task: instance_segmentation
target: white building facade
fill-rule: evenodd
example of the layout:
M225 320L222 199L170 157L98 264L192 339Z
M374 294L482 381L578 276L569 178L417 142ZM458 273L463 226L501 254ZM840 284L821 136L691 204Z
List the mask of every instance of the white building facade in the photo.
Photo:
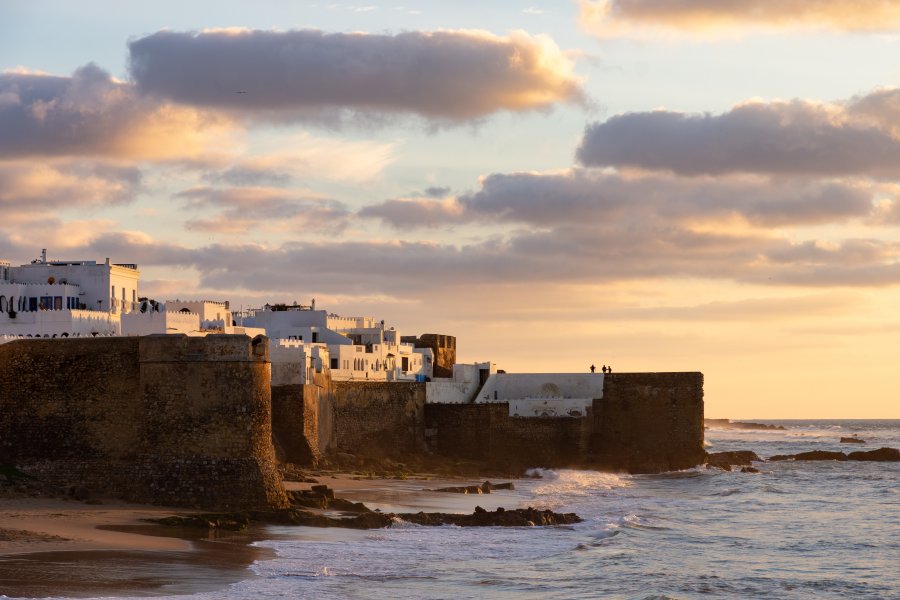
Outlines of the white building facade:
M386 330L384 324L371 317L345 317L318 310L311 306L295 306L277 305L235 313L235 321L240 325L263 329L271 340L283 340L316 346L328 347L328 366L332 379L338 381L357 380L380 381L425 381L431 378L433 369L433 352L428 348L415 348L413 344L401 343L399 332L392 328Z
M103 264L92 261L48 261L45 249L40 258L24 265L13 266L7 261L0 261L0 334L22 337L59 337L121 334L121 316L137 309L139 272L135 264L111 264L108 258Z

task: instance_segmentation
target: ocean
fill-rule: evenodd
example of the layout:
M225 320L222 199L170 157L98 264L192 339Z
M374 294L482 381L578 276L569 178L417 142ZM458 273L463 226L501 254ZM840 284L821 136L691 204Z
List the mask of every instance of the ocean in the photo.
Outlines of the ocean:
M698 468L665 474L632 476L570 470L541 470L542 479L517 481L518 490L506 500L578 514L586 520L579 525L553 528L425 528L399 522L389 529L366 531L271 528L272 539L256 543L274 551L277 557L252 564L253 576L219 591L191 596L198 599L293 598L440 599L481 598L602 598L650 600L708 598L830 598L879 599L900 598L900 463L828 462L778 462L758 464L761 473L728 472ZM763 457L818 449L852 451L886 446L900 448L900 420L841 421L762 421L786 426L784 431L707 430L708 451L753 450ZM866 445L839 444L839 437L854 435L867 441ZM468 500L502 500L491 495Z

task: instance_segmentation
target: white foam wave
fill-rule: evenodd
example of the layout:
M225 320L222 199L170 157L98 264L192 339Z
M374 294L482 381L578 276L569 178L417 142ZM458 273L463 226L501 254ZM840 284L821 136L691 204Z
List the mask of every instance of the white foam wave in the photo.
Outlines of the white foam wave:
M392 529L415 529L423 527L417 524L406 521L399 517L394 516L391 520L392 521L390 527Z
M583 497L595 495L599 491L607 491L631 486L630 476L592 471L561 470L560 471L538 469L536 470L545 480L533 488L534 495L541 499L559 499L565 497Z

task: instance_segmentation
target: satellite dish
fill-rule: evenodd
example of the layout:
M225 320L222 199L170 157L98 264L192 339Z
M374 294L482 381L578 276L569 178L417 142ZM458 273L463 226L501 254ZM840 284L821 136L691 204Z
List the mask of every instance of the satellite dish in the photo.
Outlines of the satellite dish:
M47 283L51 285L55 283L56 279L52 276L51 276L47 278Z

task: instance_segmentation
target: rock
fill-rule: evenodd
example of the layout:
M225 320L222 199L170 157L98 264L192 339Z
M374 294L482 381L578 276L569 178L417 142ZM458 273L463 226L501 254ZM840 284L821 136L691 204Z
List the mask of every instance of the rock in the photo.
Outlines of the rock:
M328 501L328 508L349 512L362 513L370 512L372 511L361 502L354 502L340 498L335 498Z
M714 427L730 429L757 430L785 430L785 426L751 422L731 421L728 419L704 419L705 428Z
M314 485L310 488L312 492L317 493L323 495L329 499L334 499L334 494L333 490L326 485Z
M505 483L492 484L492 490L516 490L515 486L513 482L509 482Z
M359 529L372 529L388 527L397 519L424 526L456 525L461 526L549 526L579 523L583 520L574 513L555 513L549 510L539 510L533 508L489 511L477 506L471 515L440 513L404 513L400 514L369 512L352 517L331 517L297 509L287 509L227 514L207 514L167 517L159 519L146 519L146 521L169 526L215 529L245 528L250 521L318 527L335 527Z
M741 472L744 473L760 473L760 470L754 467L751 466L741 467Z
M707 453L706 460L707 466L720 468L727 471L731 471L731 466L747 466L751 465L753 461L759 461L763 460L754 452L750 451L728 451L730 452Z
M866 444L865 440L859 438L855 436L851 437L840 437L840 443L845 443Z
M474 494L490 493L490 487L484 488L478 485L473 485L469 486L453 486L435 489L431 491L449 493Z
M828 460L843 461L848 461L848 456L842 452L816 450L792 455L776 455L769 458L770 461L800 460L805 461L824 461Z
M895 462L900 461L900 450L886 447L883 447L876 450L851 452L848 456L848 460L859 461Z

